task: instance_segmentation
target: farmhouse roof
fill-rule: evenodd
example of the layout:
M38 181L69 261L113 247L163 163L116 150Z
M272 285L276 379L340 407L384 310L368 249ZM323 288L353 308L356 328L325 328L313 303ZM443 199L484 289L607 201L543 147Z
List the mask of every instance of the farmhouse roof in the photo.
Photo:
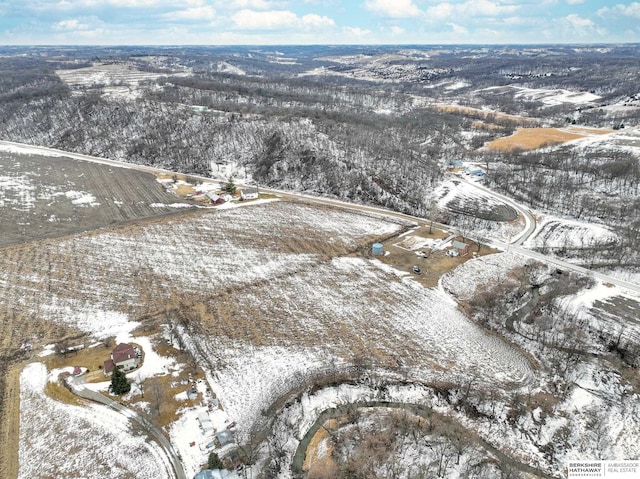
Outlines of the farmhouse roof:
M116 364L132 359L136 358L136 354L134 348L129 344L121 343L113 349L112 354L112 358L114 363Z
M103 366L105 375L106 374L108 374L112 372L115 366L113 360L111 359L104 361L104 366Z

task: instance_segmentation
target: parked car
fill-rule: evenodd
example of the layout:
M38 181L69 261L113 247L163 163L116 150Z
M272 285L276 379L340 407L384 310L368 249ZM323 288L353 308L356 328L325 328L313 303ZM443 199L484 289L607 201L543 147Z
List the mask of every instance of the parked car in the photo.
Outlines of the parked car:
M416 266L413 266L413 272L418 275L420 275L422 272L420 268Z

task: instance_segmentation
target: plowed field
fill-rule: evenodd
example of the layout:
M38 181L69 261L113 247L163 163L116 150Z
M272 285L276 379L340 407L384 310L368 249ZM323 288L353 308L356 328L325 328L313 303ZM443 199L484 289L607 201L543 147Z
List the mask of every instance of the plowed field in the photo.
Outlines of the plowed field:
M59 157L31 155L0 151L0 216L2 223L0 230L0 246L65 235L150 217L176 212L175 206L180 200L166 191L150 174L123 168Z

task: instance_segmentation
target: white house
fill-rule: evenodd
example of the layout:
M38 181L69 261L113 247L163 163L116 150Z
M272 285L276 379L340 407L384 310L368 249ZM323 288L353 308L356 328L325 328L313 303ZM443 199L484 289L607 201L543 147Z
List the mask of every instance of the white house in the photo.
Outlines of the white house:
M129 344L121 343L112 350L111 359L104 362L104 367L103 371L105 375L109 375L113 370L116 367L124 371L128 371L136 368L139 364L139 358L134 347Z
M259 195L257 188L246 188L241 191L241 200L258 199Z

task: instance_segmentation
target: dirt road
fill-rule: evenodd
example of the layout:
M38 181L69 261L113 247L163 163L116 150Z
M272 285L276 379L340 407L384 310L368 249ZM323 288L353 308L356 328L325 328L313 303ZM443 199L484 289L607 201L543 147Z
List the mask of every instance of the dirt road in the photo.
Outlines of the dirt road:
M19 443L20 421L20 409L19 378L22 365L14 365L9 366L7 371L1 373L3 382L2 412L0 426L0 442L3 446L0 450L0 476L6 478L14 478L18 476L19 468L19 455L18 447Z

